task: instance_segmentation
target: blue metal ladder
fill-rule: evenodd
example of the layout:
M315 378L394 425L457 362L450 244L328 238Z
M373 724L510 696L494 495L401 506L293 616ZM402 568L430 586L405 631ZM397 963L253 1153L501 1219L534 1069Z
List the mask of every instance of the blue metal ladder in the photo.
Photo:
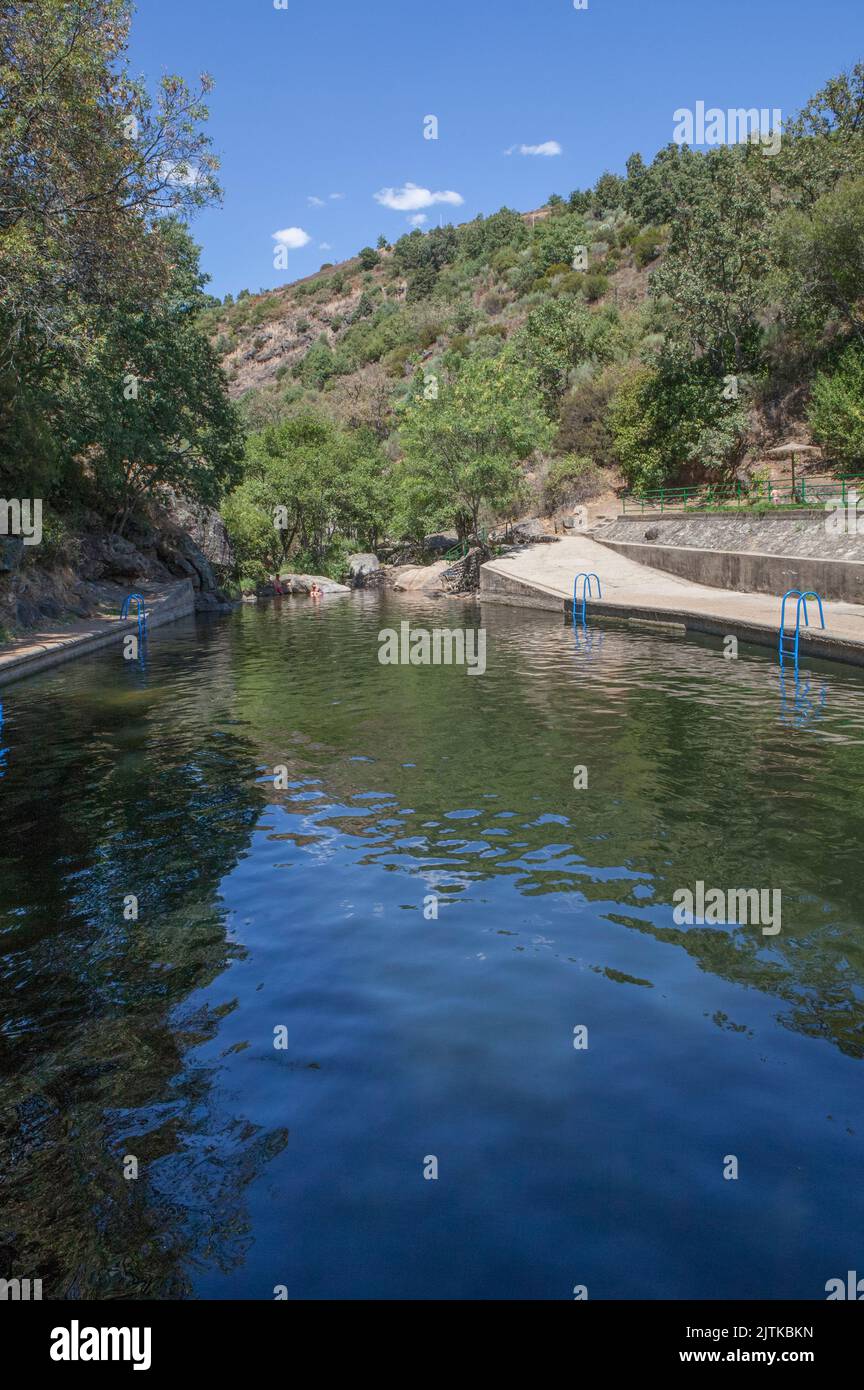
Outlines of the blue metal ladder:
M577 587L579 580L583 579L582 594L582 625L586 626L587 602L587 597L593 596L591 581L596 579L597 589L596 597L602 598L602 591L599 578L596 573L581 572L574 577L573 594L573 625L576 626L577 596Z
M121 620L128 619L130 606L134 601L136 605L139 644L145 639L147 634L147 618L144 597L139 593L131 593L124 599L121 611Z
M804 727L820 718L827 702L827 688L824 682L820 684L818 696L811 694L811 682L809 678L802 681L797 667L794 674L794 694L791 699L787 691L785 670L782 663L778 673L780 685L780 721L798 727Z
M802 608L803 609L805 625L809 627L809 618L806 600L810 598L817 600L821 626L824 630L825 626L822 598L814 591L802 591L790 588L782 598L778 647L780 663L782 667L786 657L793 657L796 673L799 663L800 628ZM797 596L796 616L794 633L787 633L785 629L785 612L787 600L793 596Z

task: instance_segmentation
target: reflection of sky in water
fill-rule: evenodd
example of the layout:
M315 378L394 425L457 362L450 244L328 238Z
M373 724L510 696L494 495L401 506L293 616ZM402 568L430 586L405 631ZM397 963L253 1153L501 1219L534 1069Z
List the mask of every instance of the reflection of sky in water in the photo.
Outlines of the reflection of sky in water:
M608 626L577 633L552 615L484 607L489 670L470 681L461 669L380 667L376 633L400 618L399 604L361 596L316 612L289 601L197 627L187 621L152 635L144 670L105 652L4 691L0 915L2 978L0 1170L12 1175L7 1206L14 1262L58 1292L269 1298L279 1282L300 1297L567 1297L583 1282L593 1297L824 1297L825 1280L854 1265L863 1201L847 1175L862 1161L858 1073L864 1051L864 954L860 900L862 676L840 666L803 667L798 685L763 651L724 661L721 647ZM674 924L671 895L695 884L783 889L783 933L770 939L749 926ZM452 627L475 608L412 601L411 623ZM139 1182L122 1181L122 1154L139 1155ZM123 920L124 894L139 894L139 921ZM741 1180L722 1180L727 1153L739 1156ZM439 1157L439 1181L423 1181L424 1155ZM573 1049L573 1028L589 1028L588 1050ZM588 767L588 788L573 789L574 766Z

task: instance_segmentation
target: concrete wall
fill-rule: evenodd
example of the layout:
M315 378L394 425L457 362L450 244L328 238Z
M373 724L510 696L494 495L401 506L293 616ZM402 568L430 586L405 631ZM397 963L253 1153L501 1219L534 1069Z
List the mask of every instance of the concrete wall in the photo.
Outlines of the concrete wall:
M617 551L633 561L671 573L695 582L728 590L781 595L791 588L813 589L825 599L864 604L864 562L736 551L728 551L646 543L637 544L610 540L595 532L593 538L608 548Z
M702 550L737 551L779 556L864 562L864 512L850 534L844 531L839 534L825 523L831 519L824 509L758 514L737 513L697 514L681 514L652 517L626 516L596 527L592 533L595 539L640 544L646 541L658 544Z
M535 583L521 580L509 575L502 574L485 566L481 566L479 595L480 601L493 601L517 606L548 610L563 614L565 601L562 596Z
M124 622L117 620L90 632L78 633L41 643L38 637L34 637L33 644L19 651L13 651L0 658L0 685L31 675L121 640L126 633L137 633L137 617ZM195 593L191 580L187 579L163 588L157 596L147 596L147 623L148 631L195 613Z

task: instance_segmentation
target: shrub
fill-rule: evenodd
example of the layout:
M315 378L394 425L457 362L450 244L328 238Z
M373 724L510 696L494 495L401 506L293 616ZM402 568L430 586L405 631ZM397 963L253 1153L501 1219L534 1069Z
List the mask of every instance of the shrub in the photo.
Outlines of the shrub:
M503 274L517 264L517 254L513 247L506 246L502 248L494 253L490 263L492 268L499 274Z
M601 466L613 465L612 437L609 422L609 408L614 392L617 374L611 369L573 388L563 400L560 413L558 435L555 442L555 450L565 453L591 457Z
M401 378L404 374L406 365L414 353L409 345L402 345L388 352L382 359L382 365L389 376L393 378Z
M543 277L548 281L559 276L566 276L571 273L571 266L563 262L554 263L547 268Z
M586 300L590 303L595 302L608 292L609 281L606 275L596 271L585 273L583 280L583 290Z
M657 258L663 239L663 232L658 228L649 227L633 238L631 243L635 263L640 268Z
M368 292L364 290L351 316L351 322L353 323L370 316L374 313L374 304L371 297Z
M491 291L482 298L481 305L484 312L492 316L499 314L504 307L506 301L496 291Z
M359 252L359 259L361 267L365 270L372 270L379 264L380 258L378 252L372 247L366 246Z
M544 486L544 500L548 509L552 510L565 505L577 505L601 493L606 488L606 480L591 458L586 456L568 455L552 461Z
M425 264L417 268L412 274L408 284L406 300L409 304L419 302L431 296L436 287L438 277L435 268L430 264Z

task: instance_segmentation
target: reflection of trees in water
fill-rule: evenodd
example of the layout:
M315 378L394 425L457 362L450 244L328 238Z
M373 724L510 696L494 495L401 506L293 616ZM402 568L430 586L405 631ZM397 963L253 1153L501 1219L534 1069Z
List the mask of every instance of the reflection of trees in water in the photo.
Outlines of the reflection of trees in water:
M2 780L5 838L0 844L0 1274L42 1277L47 1294L187 1296L191 1266L238 1264L250 1238L243 1191L288 1139L226 1115L213 1096L217 1069L198 1064L190 1051L216 1036L223 1012L190 1009L189 995L217 978L237 950L226 937L217 887L245 849L265 799L281 802L298 822L276 826L312 853L316 836L351 834L357 863L383 865L457 899L474 885L505 877L524 898L580 894L603 917L687 951L703 970L778 998L785 1026L863 1056L861 994L864 970L857 850L862 837L860 716L836 717L861 687L834 677L819 737L782 726L767 666L726 663L716 654L663 641L639 648L610 630L589 675L557 647L560 631L537 616L483 609L491 668L481 679L453 669L385 668L377 663L377 632L407 613L385 606L284 616L252 614L160 653L158 690L146 675L93 687L108 667L83 663L35 698L30 721L19 698ZM757 928L677 928L672 921L672 894L700 880L721 887L777 886L783 890L783 932L764 939ZM254 768L286 763L297 781L320 778L321 806L254 784ZM479 615L450 604L407 610L413 624L450 627ZM374 789L399 799L343 818L336 808ZM140 920L123 921L123 896L140 895ZM572 789L574 763L589 767L588 792ZM140 1179L123 1179L122 1157L138 1156ZM447 811L480 810L476 820L450 820ZM476 840L504 853L484 859Z
M856 847L864 837L864 820L858 792L864 767L859 681L847 672L833 673L828 734L791 733L783 721L775 668L770 662L724 661L718 651L679 641L634 642L632 634L609 629L599 660L587 672L576 650L561 653L561 628L510 610L483 607L492 662L483 679L441 669L388 667L370 671L371 630L364 634L347 611L330 631L345 687L375 687L350 735L349 751L372 755L374 764L349 764L339 718L317 699L313 725L301 700L292 706L293 726L328 742L319 752L303 747L304 733L295 733L284 758L295 777L320 776L323 804L345 802L370 787L393 793L413 812L395 828L380 824L393 816L392 804L358 817L316 813L314 806L284 802L328 829L369 840L357 859L425 877L425 886L457 898L471 885L507 875L524 896L577 893L605 908L604 916L686 950L704 970L785 1001L778 1020L795 1031L828 1040L849 1055L864 1056L864 954ZM765 939L758 926L677 928L672 921L672 894L701 880L712 887L779 887L784 897L781 935ZM407 613L415 625L455 625L459 619L449 608ZM396 626L405 612L384 609L368 617L368 627ZM460 838L507 851L493 858L449 843ZM589 766L589 791L571 789L574 763ZM474 807L483 813L473 821L446 820L446 811ZM593 871L618 867L637 876L596 880ZM257 706L263 730L271 731L272 701ZM399 763L408 756L419 765L406 779ZM566 823L536 823L544 814L565 817ZM493 820L501 809L518 812L513 820ZM652 887L652 907L634 889ZM478 611L469 608L462 621L478 622ZM492 826L509 834L483 840ZM292 635L302 649L303 628Z
M233 955L217 901L218 884L246 846L260 810L260 793L247 773L253 762L245 743L210 730L200 734L194 699L180 712L172 699L170 737L160 728L158 695L131 739L126 693L95 708L51 700L49 734L28 766L12 758L3 790L6 818L19 832L0 858L0 921L5 920L0 1047L0 1273L42 1278L48 1297L179 1297L190 1293L185 1267L206 1261L226 1268L242 1260L247 1231L243 1192L288 1138L284 1130L267 1133L240 1119L226 1119L212 1100L215 1069L187 1061L188 1050L216 1036L222 1011L183 1013L184 999L219 975ZM140 896L140 920L124 921L123 898L129 892ZM138 1180L123 1178L123 1157L129 1153L139 1160Z

